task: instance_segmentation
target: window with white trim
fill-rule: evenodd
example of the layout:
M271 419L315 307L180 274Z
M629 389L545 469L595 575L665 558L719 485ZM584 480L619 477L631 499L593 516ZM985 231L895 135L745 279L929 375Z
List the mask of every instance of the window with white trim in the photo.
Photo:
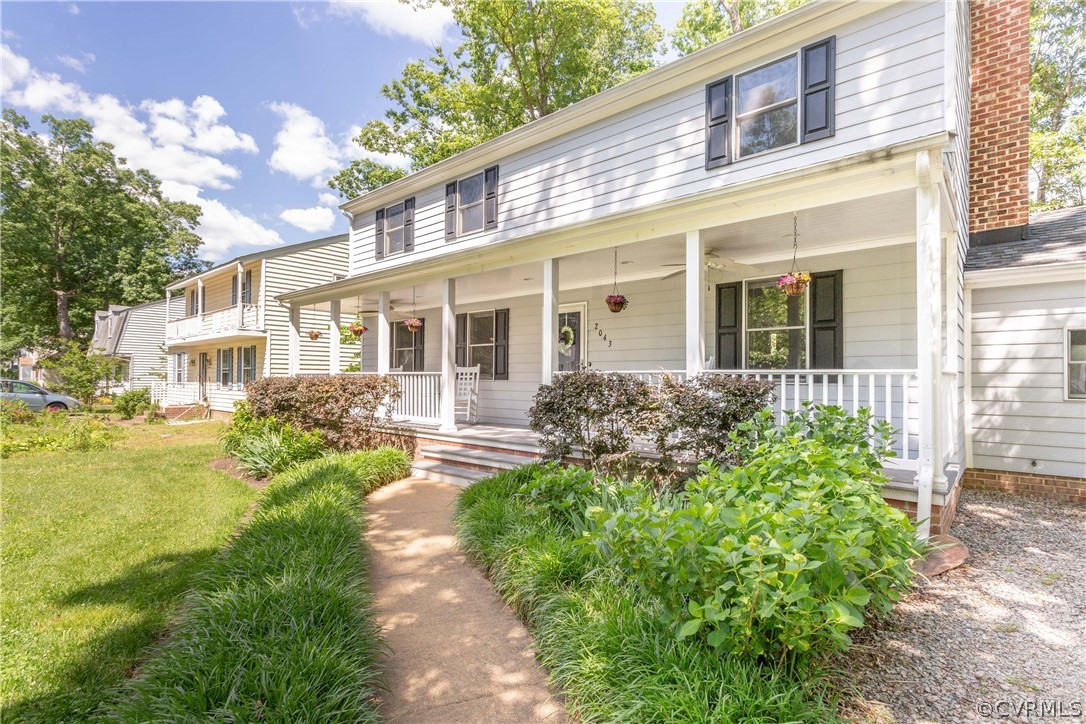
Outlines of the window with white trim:
M173 369L173 382L179 384L185 382L186 368L186 356L184 352L178 352L173 355L174 360Z
M219 388L224 389L230 389L233 383L233 348L227 348L218 350L218 374Z
M495 315L494 311L468 313L468 367L480 366L480 379L493 379L494 375L495 343Z
M458 181L457 198L457 230L460 235L482 230L484 225L483 208L484 176L482 172Z
M384 236L385 256L401 253L404 251L404 229L405 213L404 202L386 208Z
M1086 399L1086 329L1067 329L1065 342L1066 348L1066 398L1071 399Z
M739 158L798 143L798 56L792 55L737 76L736 89L737 149Z
M497 228L498 196L498 166L492 166L478 173L446 184L445 215L445 240L451 240L464 235Z
M413 333L401 322L394 322L392 338L392 359L391 364L392 368L400 368L404 372L424 372L423 342L422 337L424 333L422 329Z
M253 345L245 347L239 348L240 362L240 379L242 386L256 379L256 346Z
M746 313L745 318L745 369L803 369L807 367L807 330L806 325L808 293L804 291L800 296L789 296L777 283L775 278L747 282L745 292Z

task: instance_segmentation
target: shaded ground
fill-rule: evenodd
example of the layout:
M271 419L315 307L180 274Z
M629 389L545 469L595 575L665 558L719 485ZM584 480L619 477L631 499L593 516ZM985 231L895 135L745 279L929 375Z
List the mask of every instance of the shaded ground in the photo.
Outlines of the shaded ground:
M546 676L537 662L529 633L493 590L489 582L467 562L457 547L451 521L459 488L411 477L379 490L369 496L369 530L367 537L371 550L371 579L375 597L375 613L388 649L384 679L389 691L381 703L382 718L387 721L436 722L563 722L566 718L563 706L548 690Z
M844 661L866 703L858 705L865 719L908 722L992 721L988 707L1003 720L1053 721L1059 719L1051 709L1046 717L1038 712L1041 706L1063 707L1065 714L1086 701L1086 507L996 493L965 490L952 533L966 543L972 556L963 566L930 581L896 607L890 624L854 648ZM1025 707L1035 707L1030 717Z

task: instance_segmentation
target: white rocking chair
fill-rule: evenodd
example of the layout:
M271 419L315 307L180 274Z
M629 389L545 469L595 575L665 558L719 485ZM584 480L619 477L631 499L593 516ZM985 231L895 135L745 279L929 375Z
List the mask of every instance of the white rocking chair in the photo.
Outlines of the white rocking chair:
M478 418L478 393L480 370L480 366L472 367L456 367L455 402L456 419L472 423L476 422Z

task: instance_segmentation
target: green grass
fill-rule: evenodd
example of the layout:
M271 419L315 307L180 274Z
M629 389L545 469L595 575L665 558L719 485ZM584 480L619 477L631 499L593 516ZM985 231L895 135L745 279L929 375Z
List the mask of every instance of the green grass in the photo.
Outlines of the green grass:
M3 462L3 573L2 622L3 656L0 662L0 702L4 721L69 721L85 719L131 671L147 645L160 636L178 612L183 596L238 524L257 494L249 485L209 468L208 461L222 456L216 443L219 424L185 426L139 425L126 427L126 436L112 450L82 453L60 452L20 453Z
M633 594L615 572L601 571L592 551L517 500L515 493L532 469L524 468L477 482L460 496L456 518L458 537L463 547L488 573L500 594L510 603L531 628L544 666L565 694L569 708L581 721L757 722L830 721L836 719L834 702L824 700L818 676L790 674L779 668L719 657L692 639L679 642L651 603Z
M146 666L112 716L128 721L267 720L376 722L373 698L377 690L380 643L371 614L365 560L363 498L370 490L409 474L408 458L402 451L386 449L373 452L332 456L302 464L274 478L255 513L221 557L217 557L188 602L186 614L173 637Z

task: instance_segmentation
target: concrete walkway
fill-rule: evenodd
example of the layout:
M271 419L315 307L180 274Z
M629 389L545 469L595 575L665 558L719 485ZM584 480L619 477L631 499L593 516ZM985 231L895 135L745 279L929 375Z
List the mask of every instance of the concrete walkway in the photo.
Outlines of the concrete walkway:
M369 498L369 539L376 617L390 650L385 661L385 682L390 690L382 698L380 710L384 720L402 722L566 722L565 708L548 688L545 674L536 661L530 635L477 569L470 565L456 546L451 520L459 489L451 485L410 477L374 492Z

